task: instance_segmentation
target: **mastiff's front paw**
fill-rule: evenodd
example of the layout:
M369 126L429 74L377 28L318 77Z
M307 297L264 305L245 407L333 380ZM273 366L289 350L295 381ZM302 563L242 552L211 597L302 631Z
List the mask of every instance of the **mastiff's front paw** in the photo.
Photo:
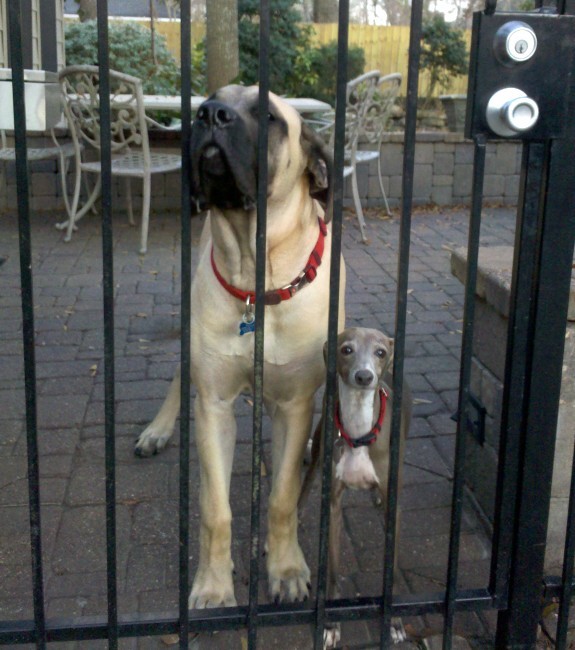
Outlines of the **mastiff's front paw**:
M157 427L152 423L144 430L136 440L134 452L136 456L143 457L148 457L156 454L164 448L172 435L172 431L167 431Z
M281 554L270 549L267 562L270 599L274 602L292 602L303 601L307 599L311 588L310 577L310 571L306 563L298 543L288 552Z
M203 608L236 606L236 602L231 571L218 571L208 568L203 570L198 570L191 592L188 603L189 609L199 609Z

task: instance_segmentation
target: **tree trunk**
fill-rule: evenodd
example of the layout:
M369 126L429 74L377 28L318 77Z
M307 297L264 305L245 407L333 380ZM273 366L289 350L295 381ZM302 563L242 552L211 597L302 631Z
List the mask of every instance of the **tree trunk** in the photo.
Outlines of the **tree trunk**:
M80 22L85 22L89 20L95 20L97 17L97 0L76 0L79 5L78 13Z
M317 23L334 23L338 22L338 0L314 0L314 5L313 20Z
M207 79L208 93L212 93L220 87L232 82L239 75L238 18L237 0L219 0L206 3L206 31L207 65Z

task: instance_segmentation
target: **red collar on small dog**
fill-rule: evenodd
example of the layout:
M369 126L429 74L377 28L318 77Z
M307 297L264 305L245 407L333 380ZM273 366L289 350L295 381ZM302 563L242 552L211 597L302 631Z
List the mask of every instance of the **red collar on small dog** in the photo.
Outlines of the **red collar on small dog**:
M313 281L317 275L317 269L321 264L324 250L325 238L327 234L327 227L324 221L320 218L318 218L320 232L315 246L311 253L307 263L302 272L289 284L279 289L269 291L264 294L264 301L265 305L275 305L281 302L289 299L302 288ZM241 290L229 284L223 277L215 265L213 246L211 253L211 262L214 273L220 283L226 291L246 304L250 305L255 303L255 292Z
M387 398L387 392L382 388L379 389L380 401L380 409L377 421L370 431L366 434L358 438L353 438L346 433L341 423L340 410L339 402L336 403L334 422L339 434L351 448L357 448L363 446L367 446L373 443L376 439L381 429L385 415Z

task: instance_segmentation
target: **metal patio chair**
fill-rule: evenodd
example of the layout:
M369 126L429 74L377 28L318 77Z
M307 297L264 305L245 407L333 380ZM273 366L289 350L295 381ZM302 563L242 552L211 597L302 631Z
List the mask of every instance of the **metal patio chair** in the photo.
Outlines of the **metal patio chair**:
M75 149L72 143L59 144L54 136L54 129L51 129L50 134L51 138L54 142L54 146L37 147L27 147L27 160L31 162L53 160L59 160L60 173L64 178L67 173L71 159L75 154ZM16 157L15 148L8 145L8 139L5 130L0 130L0 163L5 163L15 161Z
M143 182L140 253L145 253L147 249L151 192L151 175L181 170L181 155L150 151L148 125L164 130L173 130L158 123L145 114L141 79L115 71L110 71L111 147L112 153L111 174L126 179L127 206L130 224L134 225L130 178L141 178ZM69 241L78 221L92 208L100 194L102 168L100 158L100 85L99 70L98 66L79 65L67 67L60 71L59 76L65 117L68 123L74 149L74 184L71 201L66 190L66 179L63 175L63 187L68 215L68 219L56 226L66 230L65 241ZM84 205L80 207L80 190L82 174L97 174L96 182Z
M383 183L381 168L381 148L382 138L399 91L403 75L396 73L382 76L377 69L363 74L347 83L346 94L345 165L343 171L344 178L350 177L353 199L363 241L367 242L365 221L357 181L357 165L369 163L375 159L378 163L378 180L388 216L391 214ZM333 147L335 113L331 113L311 122L312 127L320 133L329 135L329 142ZM369 148L362 148L365 144Z

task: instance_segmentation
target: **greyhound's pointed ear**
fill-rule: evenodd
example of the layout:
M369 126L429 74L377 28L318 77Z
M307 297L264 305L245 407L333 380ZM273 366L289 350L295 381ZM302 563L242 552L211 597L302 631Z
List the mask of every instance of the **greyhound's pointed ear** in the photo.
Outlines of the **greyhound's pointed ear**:
M325 221L329 222L332 216L333 202L333 160L332 155L328 147L320 137L306 124L302 122L301 143L302 150L307 158L306 167L309 178L310 195L321 203L325 210Z

